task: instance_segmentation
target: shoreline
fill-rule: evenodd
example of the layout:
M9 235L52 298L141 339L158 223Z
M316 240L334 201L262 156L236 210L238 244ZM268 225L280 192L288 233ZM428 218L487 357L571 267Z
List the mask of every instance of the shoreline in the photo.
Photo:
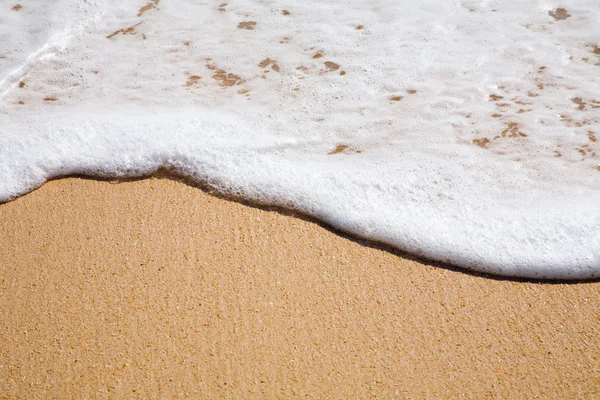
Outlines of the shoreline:
M0 335L1 341L0 397L98 396L103 397L211 397L222 396L313 397L434 396L512 397L524 391L543 397L569 397L599 394L600 322L595 311L600 299L600 282L543 282L490 277L418 261L345 234L309 217L247 205L206 194L197 188L173 180L150 178L115 183L70 177L50 181L27 195L0 205L0 247L9 250L0 260Z
M493 280L540 284L575 284L600 283L600 277L566 279L535 277L524 277L491 273L469 268L411 253L384 242L366 238L354 233L342 230L316 217L297 209L264 203L243 197L236 196L219 191L204 182L197 182L185 176L161 168L152 174L129 177L118 177L114 178L81 174L74 174L50 178L41 185L23 194L4 202L0 202L0 207L38 190L42 188L50 182L69 180L93 181L112 184L134 183L149 180L165 180L175 182L200 191L207 195L223 201L230 202L267 212L274 212L284 216L299 219L316 225L340 237L354 242L358 245L383 251L395 256L422 264L451 271Z

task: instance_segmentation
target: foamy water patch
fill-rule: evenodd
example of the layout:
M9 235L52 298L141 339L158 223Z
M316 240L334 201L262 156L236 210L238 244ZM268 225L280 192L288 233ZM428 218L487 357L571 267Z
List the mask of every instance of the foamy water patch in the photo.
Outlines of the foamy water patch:
M298 209L348 232L433 259L495 274L552 278L588 278L600 275L600 121L600 92L597 74L600 69L598 3L583 0L559 7L526 0L510 4L421 0L404 4L365 1L333 2L238 2L211 4L181 1L128 4L98 1L30 14L29 26L10 21L7 26L23 37L23 43L0 44L2 54L12 53L0 70L8 72L0 109L0 199L5 201L33 189L52 177L79 173L104 176L140 176L165 167L227 193L270 204ZM39 39L26 33L35 24L54 27Z

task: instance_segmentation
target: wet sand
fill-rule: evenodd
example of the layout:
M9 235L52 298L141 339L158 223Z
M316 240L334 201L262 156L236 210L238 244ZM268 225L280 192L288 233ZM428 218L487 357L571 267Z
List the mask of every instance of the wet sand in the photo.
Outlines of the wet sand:
M234 398L263 397L366 398L459 398L598 398L600 390L600 283L548 284L491 279L433 266L350 240L306 220L213 197L185 184L161 178L115 184L71 178L53 182L0 208L0 398Z

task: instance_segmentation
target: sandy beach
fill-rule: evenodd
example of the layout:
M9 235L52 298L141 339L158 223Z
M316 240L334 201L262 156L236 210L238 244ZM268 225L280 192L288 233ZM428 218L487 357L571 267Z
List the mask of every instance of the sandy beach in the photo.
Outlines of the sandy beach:
M120 183L72 178L51 181L37 190L0 207L0 398L489 398L597 398L600 394L600 283L554 284L493 279L431 265L347 238L307 220L214 197L194 187L168 179L150 179Z

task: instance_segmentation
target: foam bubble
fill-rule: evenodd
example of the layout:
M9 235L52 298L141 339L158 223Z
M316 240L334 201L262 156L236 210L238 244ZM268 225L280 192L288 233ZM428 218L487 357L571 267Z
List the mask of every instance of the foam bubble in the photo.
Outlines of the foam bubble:
M0 135L0 202L26 193L51 178L77 173L110 177L145 175L164 167L227 192L253 200L298 209L346 231L430 258L485 272L513 276L572 279L600 276L600 86L596 78L600 59L597 39L599 4L594 1L580 1L559 11L528 1L508 4L422 0L403 5L360 0L338 3L240 1L224 6L186 1L159 2L155 0L134 5L102 1L73 4L30 1L20 9L3 12L0 37L18 38L0 43Z

